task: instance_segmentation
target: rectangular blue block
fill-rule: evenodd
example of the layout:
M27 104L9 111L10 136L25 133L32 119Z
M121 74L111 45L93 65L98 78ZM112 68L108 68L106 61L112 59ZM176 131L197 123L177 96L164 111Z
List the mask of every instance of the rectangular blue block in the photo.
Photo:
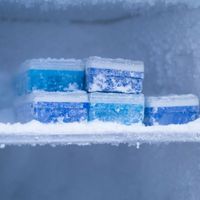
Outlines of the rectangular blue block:
M143 81L144 75L144 66L143 62L135 61L120 59L114 59L95 57L91 57L87 59L86 64L86 90L89 92L108 92L131 93L136 93L138 94L142 92Z
M160 125L179 124L184 124L194 120L198 118L199 114L199 102L198 98L194 95L180 95L178 96L174 96L152 97L147 97L145 101L145 117L144 121L145 125Z
M27 122L32 120L36 120L44 123L61 122L78 122L87 121L88 117L88 97L87 93L83 92L65 92L67 93L59 92L34 92L30 94L20 98L16 106L16 112L18 120L22 122Z
M136 123L142 123L144 116L144 98L143 94L138 95L132 94L128 94L106 93L92 93L90 94L89 95L89 121L97 120L107 122L115 122L123 124L130 125Z
M67 91L82 90L84 86L84 77L85 75L84 66L81 60L69 59L52 59L34 59L26 61L22 66L17 79L17 83L18 91L19 95L29 93L35 90L41 90L54 92L57 91L64 92L62 91Z

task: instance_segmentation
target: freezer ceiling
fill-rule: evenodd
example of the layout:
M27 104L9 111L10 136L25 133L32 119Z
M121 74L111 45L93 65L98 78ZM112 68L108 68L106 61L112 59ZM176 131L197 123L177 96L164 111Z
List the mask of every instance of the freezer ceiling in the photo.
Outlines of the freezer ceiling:
M200 1L196 0L0 0L0 19L20 19L22 18L27 20L32 19L43 19L47 20L52 19L58 19L81 20L85 19L90 21L99 19L101 20L114 19L116 20L121 19L125 19L131 16L135 16L153 9L155 13L156 12L160 12L174 6L194 8L198 8L200 5Z

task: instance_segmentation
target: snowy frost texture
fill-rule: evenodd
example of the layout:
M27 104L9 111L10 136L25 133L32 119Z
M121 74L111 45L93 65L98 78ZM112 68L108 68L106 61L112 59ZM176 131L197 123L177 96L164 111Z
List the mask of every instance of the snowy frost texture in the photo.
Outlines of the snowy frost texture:
M148 5L152 6L159 2L158 0L89 0L91 1L85 0L42 0L7 0L7 2L12 3L16 3L27 6L28 7L34 6L36 4L44 5L53 4L55 8L59 8L62 6L67 7L65 6L78 5L82 5L80 6L86 5L90 5L109 4L115 4L120 3L127 6L133 6L136 4L141 4ZM191 1L185 0L161 0L159 1L165 4L170 4L175 5L179 3L188 5L192 7L196 7L200 5L200 2L197 0L189 0ZM0 0L0 2L5 2L5 0Z
M97 92L95 91L104 92L112 92L133 93L137 93L137 94L142 92L143 78L143 72L138 72L123 70L123 65L121 70L115 69L110 69L106 68L106 65L103 69L99 68L96 68L96 66L93 66L86 69L86 89L90 92Z
M6 74L0 77L0 122L13 122L11 107L15 100L12 96L12 90L5 77L15 73L22 62L27 59L38 58L84 58L94 55L113 58L122 58L145 61L144 95L161 95L194 93L200 97L200 39L200 0L75 0L0 0L0 75ZM199 200L200 194L200 155L199 144L189 143L163 145L144 145L139 149L122 145L115 147L108 145L93 145L82 148L75 146L60 147L54 148L49 147L35 148L19 147L6 148L0 151L0 177L1 199L13 199L17 200L32 199L79 199L83 198L88 200L113 199L117 200L126 199L155 200L159 199L182 200ZM99 139L108 139L114 132L114 140L128 142L135 141L200 141L200 121L198 120L184 125L156 126L149 127L141 126L125 126L117 124L96 122L88 124L83 123L65 124L43 124L35 121L25 124L0 123L1 140L5 142L0 147L4 147L10 135L11 143L15 139L29 141L25 136L32 135L36 144L41 138L37 135L46 135L46 144L53 138L57 142L67 135L73 135L68 143L75 141L81 143L80 138L84 139L85 133L90 134L90 142ZM140 143L136 143L138 148Z

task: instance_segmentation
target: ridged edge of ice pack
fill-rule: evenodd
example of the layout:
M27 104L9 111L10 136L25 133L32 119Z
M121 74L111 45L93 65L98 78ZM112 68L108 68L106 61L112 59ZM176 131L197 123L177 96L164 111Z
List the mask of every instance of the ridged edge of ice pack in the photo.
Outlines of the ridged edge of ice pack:
M144 63L141 61L134 61L126 59L119 58L115 59L107 58L103 58L95 56L94 56L86 59L86 68L100 68L122 70L138 72L144 72Z
M33 92L27 95L25 95L21 97L19 97L17 103L19 104L29 102L63 102L61 103L73 102L88 103L88 95L87 93L83 91L69 92L51 92L37 91L33 91Z
M145 100L145 107L172 107L189 106L199 106L199 100L197 96L195 95L189 94L187 95L179 95L161 96L156 97L150 96L152 97L146 97Z
M89 102L92 103L111 103L128 104L140 104L144 105L144 95L142 94L132 94L114 93L104 93L97 92L93 93L90 93L89 96Z
M68 59L60 58L62 59L50 58L41 58L39 59L34 59L26 60L21 66L20 71L26 71L32 69L41 69L46 70L44 69L51 70L71 70L84 71L84 65L82 61L83 60L77 59Z

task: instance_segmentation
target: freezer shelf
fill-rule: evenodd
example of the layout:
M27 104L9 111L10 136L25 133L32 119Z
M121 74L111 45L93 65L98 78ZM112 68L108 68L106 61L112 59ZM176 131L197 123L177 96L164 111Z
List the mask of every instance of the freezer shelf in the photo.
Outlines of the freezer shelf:
M200 120L195 120L197 121L184 125L156 126L152 127L145 127L141 125L127 126L117 124L96 122L88 124L80 124L76 123L72 124L49 124L47 125L36 122L31 122L23 125L21 124L15 124L11 125L7 124L0 124L0 147L4 147L4 145L43 145L47 144L56 145L68 145L72 144L77 145L104 144L108 144L115 145L121 144L136 145L138 148L140 144L147 143L163 143L186 142L200 142Z

